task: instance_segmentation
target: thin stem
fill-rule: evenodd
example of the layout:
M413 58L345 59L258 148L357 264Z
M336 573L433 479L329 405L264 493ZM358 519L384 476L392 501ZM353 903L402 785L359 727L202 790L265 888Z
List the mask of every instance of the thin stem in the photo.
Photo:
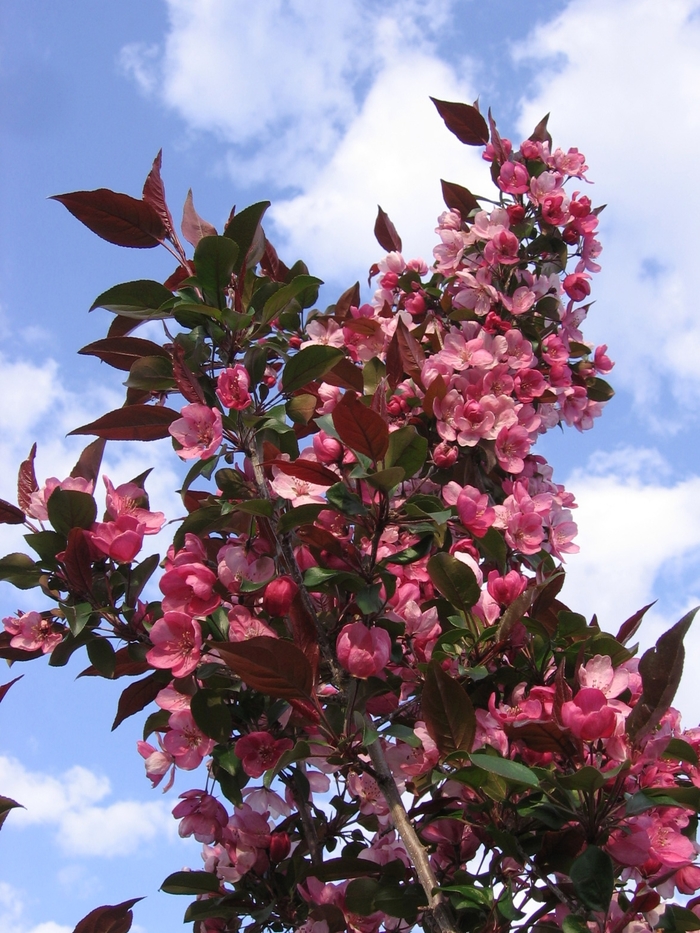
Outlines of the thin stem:
M443 933L457 933L457 926L450 907L440 892L434 893L439 886L437 878L430 864L426 850L420 841L406 811L397 786L386 760L381 744L381 740L377 739L368 746L368 751L375 773L375 778L389 808L393 824L401 839L414 867L421 885L428 899L427 922Z
M306 840L312 864L316 868L320 867L323 863L320 844L318 838L315 825L309 810L308 802L304 797L296 781L294 775L287 784L290 789L297 807L301 822L303 834Z

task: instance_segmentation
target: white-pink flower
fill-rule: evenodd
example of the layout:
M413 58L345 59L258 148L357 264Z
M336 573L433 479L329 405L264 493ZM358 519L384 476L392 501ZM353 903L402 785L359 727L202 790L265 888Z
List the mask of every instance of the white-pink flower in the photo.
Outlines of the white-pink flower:
M178 455L184 460L199 458L204 460L215 453L221 443L223 431L221 413L216 409L198 403L194 403L181 408L182 418L175 421L169 426L169 432L183 447L177 450Z

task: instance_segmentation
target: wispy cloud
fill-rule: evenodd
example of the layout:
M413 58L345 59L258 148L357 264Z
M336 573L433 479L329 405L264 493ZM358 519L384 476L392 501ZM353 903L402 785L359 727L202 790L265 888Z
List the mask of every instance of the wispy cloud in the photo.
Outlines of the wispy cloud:
M49 920L33 926L27 921L25 900L21 892L8 883L0 881L0 933L72 933L73 928Z
M597 290L600 301L592 311L590 333L610 344L618 364L615 383L629 387L660 430L668 430L669 423L694 413L700 394L700 318L695 297L696 243L685 232L688 220L700 213L700 191L688 172L700 140L700 25L698 0L670 0L662 5L650 0L572 0L558 17L538 27L517 51L519 56L539 65L537 91L522 102L521 130L525 135L545 112L552 111L551 125L558 144L579 146L587 155L595 188L585 190L597 203L610 202L601 218L604 234L603 270ZM675 398L667 397L669 384Z
M57 776L30 771L14 758L0 755L0 783L4 794L20 802L25 809L15 809L3 830L10 832L20 832L25 826L38 825L53 828L57 845L63 852L76 858L124 856L135 853L149 842L176 835L176 825L165 801L109 800L113 793L109 779L81 766L75 766Z

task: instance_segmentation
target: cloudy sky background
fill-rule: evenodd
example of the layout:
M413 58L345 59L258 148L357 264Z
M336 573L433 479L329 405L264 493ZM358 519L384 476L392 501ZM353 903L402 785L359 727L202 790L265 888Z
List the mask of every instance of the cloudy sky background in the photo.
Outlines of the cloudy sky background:
M616 396L592 432L556 434L541 444L559 479L577 495L581 554L569 560L568 602L613 631L637 608L656 599L642 638L646 646L700 599L700 470L697 439L700 395L700 316L696 294L700 197L695 160L700 144L700 3L693 0L570 0L497 0L349 1L332 5L322 0L180 0L52 3L48 0L5 0L0 27L0 175L4 207L0 231L0 497L13 499L17 464L38 440L38 476L67 476L83 444L65 433L121 403L119 374L74 351L105 334L111 315L87 311L95 296L116 282L168 276L173 263L164 251L121 251L95 238L47 195L104 186L138 195L155 153L164 148L163 176L175 216L191 185L199 213L221 228L231 206L272 199L267 230L286 262L302 258L327 284L323 296L329 303L382 255L371 234L377 202L390 214L403 238L405 255L431 258L436 215L441 211L440 176L489 194L488 170L476 151L463 147L446 131L427 96L491 105L503 135L523 139L547 111L556 144L579 147L588 157L593 202L608 205L601 219L604 251L586 338L610 347ZM121 684L74 679L84 663L79 659L62 670L31 664L0 706L0 793L16 797L28 809L11 813L1 833L0 933L68 933L93 906L149 895L136 909L137 933L157 933L179 924L186 901L156 893L164 874L198 862L198 845L177 839L170 813L177 793L195 785L183 774L168 797L151 791L135 749L139 716L108 734ZM105 469L116 483L158 463L149 485L153 506L177 517L177 474L166 444L109 446ZM690 664L677 701L688 725L700 721L700 701L692 680L700 649L700 624L689 640ZM1 587L0 610L31 609L33 596ZM15 529L2 528L2 553L22 547ZM23 671L17 665L0 683Z

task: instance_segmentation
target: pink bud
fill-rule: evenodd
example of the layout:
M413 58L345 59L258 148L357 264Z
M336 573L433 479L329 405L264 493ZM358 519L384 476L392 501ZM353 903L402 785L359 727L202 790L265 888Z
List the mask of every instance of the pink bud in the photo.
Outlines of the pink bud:
M267 585L263 598L263 609L271 616L285 616L289 611L294 598L298 591L298 586L288 575L283 575L273 580Z
M584 273L574 273L566 276L563 282L563 286L566 293L573 301L582 301L589 295L591 290L588 280L589 277Z
M289 854L291 847L291 843L289 835L283 831L271 833L270 842L269 855L271 863L276 863L285 859Z
M391 650L391 640L389 634L383 629L375 627L370 629L361 622L345 625L338 636L336 647L338 659L342 666L357 678L364 679L381 673L389 661Z

